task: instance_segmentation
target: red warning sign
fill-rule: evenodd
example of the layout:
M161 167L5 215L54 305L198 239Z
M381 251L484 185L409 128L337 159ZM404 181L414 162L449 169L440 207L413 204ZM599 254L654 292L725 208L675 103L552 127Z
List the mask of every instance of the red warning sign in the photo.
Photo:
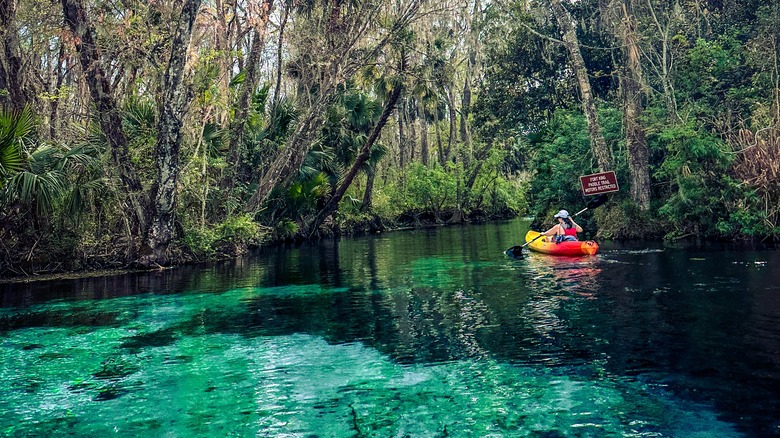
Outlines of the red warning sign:
M614 171L605 172L582 176L580 176L580 180L584 196L594 195L618 191L619 187L617 181Z

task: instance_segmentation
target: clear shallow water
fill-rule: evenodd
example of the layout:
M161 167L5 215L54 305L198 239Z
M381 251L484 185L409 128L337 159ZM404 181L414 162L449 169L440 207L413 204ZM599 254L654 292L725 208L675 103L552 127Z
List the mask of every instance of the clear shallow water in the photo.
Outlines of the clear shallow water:
M233 263L117 277L2 286L0 299L0 433L5 436L101 435L144 436L288 436L292 437L413 436L763 436L780 434L780 258L777 252L721 248L662 248L655 244L627 246L605 243L597 257L570 259L529 254L522 260L509 260L501 252L525 235L521 222L397 233L288 249L279 248Z

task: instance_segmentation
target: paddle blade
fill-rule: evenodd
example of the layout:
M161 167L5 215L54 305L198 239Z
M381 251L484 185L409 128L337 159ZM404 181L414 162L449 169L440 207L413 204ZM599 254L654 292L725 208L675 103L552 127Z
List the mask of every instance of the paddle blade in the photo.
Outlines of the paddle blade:
M605 194L601 194L590 200L587 205L587 209L592 209L598 207L602 205L608 200L608 196Z
M523 258L522 248L524 247L520 246L513 246L505 251L505 254L511 257L516 259L520 259Z

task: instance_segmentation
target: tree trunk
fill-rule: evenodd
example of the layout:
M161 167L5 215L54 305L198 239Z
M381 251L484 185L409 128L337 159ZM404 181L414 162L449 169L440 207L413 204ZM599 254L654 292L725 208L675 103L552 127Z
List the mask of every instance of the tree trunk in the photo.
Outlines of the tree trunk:
M461 116L460 133L461 141L464 145L466 150L471 154L471 144L468 126L468 120L471 112L472 98L472 78L478 77L477 66L477 53L479 49L479 33L473 24L474 20L480 20L482 12L480 0L476 0L470 17L468 17L469 34L468 61L466 68L464 85L461 106ZM467 161L472 157L467 155Z
M669 123L674 123L680 119L678 114L675 94L671 76L672 74L672 65L671 40L670 35L671 31L671 27L669 22L662 24L658 17L653 2L648 1L647 4L650 16L658 31L658 40L657 45L661 46L661 53L656 55L661 61L653 64L659 65L656 69L662 84L664 98L667 109L667 119Z
M418 107L418 120L420 120L420 128L421 150L421 158L423 165L427 167L429 164L429 158L428 129L427 121L425 117L425 111L422 102Z
M332 0L330 15L328 21L328 33L329 37L328 40L329 48L328 46L329 53L336 53L336 46L338 43L337 39L341 32L341 6L342 0Z
M626 142L629 155L629 168L631 181L630 188L630 196L641 210L648 210L650 206L650 189L649 156L644 127L640 124L640 117L643 110L642 105L642 77L639 48L637 42L633 19L628 13L624 3L622 9L623 17L619 34L624 50L626 65L626 73L622 79L625 106L624 117L626 136Z
M402 105L397 108L398 135L399 137L399 168L404 170L406 162L406 138L404 130L404 114L403 110Z
M246 64L246 74L236 106L235 115L229 126L229 142L227 166L224 171L221 183L222 188L228 190L235 186L236 178L242 176L240 171L244 145L244 137L247 120L253 97L259 81L259 68L260 60L265 43L264 37L273 2L273 0L264 0L261 9L263 13L262 19L263 29L254 29L250 52Z
M65 23L75 35L75 44L79 59L91 99L94 103L99 123L108 143L112 162L117 169L128 200L125 206L125 213L130 218L132 238L137 238L146 230L148 202L140 180L129 158L127 139L122 127L122 119L102 64L99 46L95 40L95 32L87 17L87 12L82 0L62 0ZM129 255L133 256L136 250L133 246Z
M560 0L550 0L551 7L562 34L563 41L569 53L572 68L576 75L580 89L583 109L586 118L592 149L600 171L610 170L612 166L611 161L611 156L605 142L598 119L596 108L584 60L581 54L579 43L573 24L573 19L569 13L563 6Z
M280 25L278 42L277 47L277 61L276 84L274 88L273 109L275 110L281 95L282 71L283 64L282 59L282 54L285 28L288 21L290 5L285 4L282 20Z
M260 21L262 28L253 29L253 37L249 55L246 64L246 74L236 106L235 115L229 126L229 142L227 166L224 172L221 186L225 189L230 189L234 186L237 177L242 177L241 166L241 159L244 147L244 137L247 120L253 97L259 81L259 68L260 60L265 43L265 34L274 0L264 0L261 9Z
M376 170L372 169L367 173L367 177L366 186L360 211L363 212L367 212L371 211L372 207L373 193L374 181L375 183Z
M457 116L454 105L454 97L452 93L452 86L446 86L447 105L449 113L449 134L448 138L447 147L444 153L444 160L445 162L449 160L453 145L456 133L456 122Z
M17 32L14 23L16 15L16 0L0 0L0 43L2 47L0 54L0 103L16 112L20 112L32 98L24 89L21 82L22 77L20 49Z
M475 156L475 160L476 164L470 173L466 183L466 192L471 191L473 188L482 166L484 165L485 161L488 156L491 149L492 149L490 144L486 144L484 147L479 150Z
M59 116L58 118L60 100L59 95L60 89L64 81L63 66L65 62L65 46L61 44L59 52L58 59L55 69L56 80L54 87L54 93L58 96L51 100L49 119L50 120L49 133L51 140L56 140L59 126Z
M402 86L396 86L385 104L385 107L377 123L361 149L353 164L332 196L310 225L304 228L311 233L315 233L318 227L337 210L339 203L357 175L360 169L370 156L370 152L371 148L377 139L392 113L401 93Z
M220 109L217 118L223 127L228 117L227 110L229 103L231 77L233 73L232 68L232 53L228 25L226 21L226 6L223 0L215 0L215 17L214 43L220 68L220 75L218 83L220 105L216 106Z
M156 156L157 178L154 191L154 215L152 219L139 262L142 266L163 265L170 263L168 248L171 241L176 237L175 217L177 202L177 185L180 167L181 128L186 109L192 97L192 90L185 82L185 69L192 31L202 0L184 0L180 16L171 45L171 54L164 77L162 102L159 109L158 134L156 146Z
M445 158L441 136L440 127L440 120L438 114L438 107L434 111L435 132L437 144L437 148L439 163L442 167L445 163Z
M409 126L410 135L409 142L409 153L408 157L410 163L414 163L415 159L416 148L417 140L417 131L416 133L417 120L412 116L410 107L414 107L407 100L405 115L405 117Z
M335 93L328 91L315 105L310 108L308 114L303 118L294 132L287 141L285 147L274 160L264 173L259 182L256 190L245 207L245 212L256 212L268 198L273 189L279 184L290 179L303 163L312 143L313 138L318 134L326 108L335 100Z
M470 73L467 71L463 89L463 93L461 101L461 108L460 127L459 129L461 142L468 147L469 143L469 138L467 128L467 122L470 111L471 103Z

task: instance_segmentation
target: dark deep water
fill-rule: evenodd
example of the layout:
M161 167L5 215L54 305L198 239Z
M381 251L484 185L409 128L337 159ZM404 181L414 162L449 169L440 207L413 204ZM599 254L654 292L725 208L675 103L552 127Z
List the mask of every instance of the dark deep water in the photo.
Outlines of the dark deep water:
M521 261L507 258L501 251L520 242L526 230L523 221L404 232L290 248L276 248L236 262L111 277L0 286L0 436L102 436L109 433L125 436L510 436L780 436L780 252L713 245L698 248L664 247L659 243L602 243L602 253L592 258L558 258L527 253Z

